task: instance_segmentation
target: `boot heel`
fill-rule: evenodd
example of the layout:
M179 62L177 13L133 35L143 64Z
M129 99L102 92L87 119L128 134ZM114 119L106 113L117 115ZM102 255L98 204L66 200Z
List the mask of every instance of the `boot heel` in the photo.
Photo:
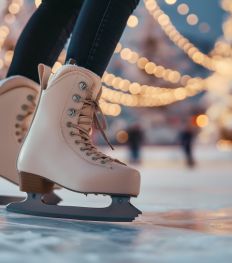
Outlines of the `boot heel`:
M52 191L55 184L37 175L25 172L20 172L19 178L20 190L24 192L31 193L48 193Z

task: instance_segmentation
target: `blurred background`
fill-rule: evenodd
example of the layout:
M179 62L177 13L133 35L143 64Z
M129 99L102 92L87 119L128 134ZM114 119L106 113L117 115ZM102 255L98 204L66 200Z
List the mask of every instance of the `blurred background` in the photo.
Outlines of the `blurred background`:
M128 20L127 27L116 49L109 65L102 79L103 85L100 107L107 117L108 125L108 134L116 150L112 151L105 144L98 132L93 132L94 141L101 146L103 151L125 162L129 162L141 172L141 192L138 198L133 198L132 203L143 211L143 215L130 225L102 224L41 218L11 214L0 209L1 245L1 262L39 262L43 259L59 262L73 262L77 259L81 262L194 262L202 263L231 262L232 226L231 192L232 178L232 16L232 0L141 0L139 6ZM0 78L4 78L12 59L16 42L26 22L40 4L42 0L0 0ZM109 202L109 197L79 194L62 189L57 191L64 204L97 207ZM0 178L0 195L19 194L19 188ZM67 43L53 67L53 73L61 66L65 58Z
M126 30L116 48L110 64L103 78L103 90L100 103L103 111L107 116L108 122L108 134L114 145L122 146L117 148L116 155L121 151L124 158L137 163L142 161L142 153L148 156L164 151L163 158L185 159L188 166L194 166L193 145L197 145L199 153L208 149L208 154L200 155L199 160L220 153L231 157L232 143L232 45L232 0L206 0L202 1L188 0L144 0L129 19ZM0 5L0 77L3 78L11 61L17 39L29 17L40 4L42 0L1 0ZM66 49L65 47L53 68L54 72L63 64ZM99 145L104 143L98 134L94 132L94 139ZM142 146L150 150L140 152ZM124 151L128 146L129 152Z

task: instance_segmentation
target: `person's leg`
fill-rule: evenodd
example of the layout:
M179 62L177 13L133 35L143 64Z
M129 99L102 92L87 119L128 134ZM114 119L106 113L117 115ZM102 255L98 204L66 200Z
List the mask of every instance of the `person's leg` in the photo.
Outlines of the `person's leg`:
M9 77L15 75L21 75L29 78L39 83L37 67L39 63L43 63L47 65L52 66L56 60L64 46L69 36L72 31L83 2L85 0L70 0L66 1L60 0L43 0L43 2L29 20L20 37L17 43L14 54L13 59L6 77Z
M127 22L128 18L136 7L139 1L140 0L125 0L121 1L115 0L103 0L99 1L85 0L73 32L67 54L67 61L71 58L75 59L78 65L86 68L92 71L98 75L102 76L108 64L116 46L122 34Z

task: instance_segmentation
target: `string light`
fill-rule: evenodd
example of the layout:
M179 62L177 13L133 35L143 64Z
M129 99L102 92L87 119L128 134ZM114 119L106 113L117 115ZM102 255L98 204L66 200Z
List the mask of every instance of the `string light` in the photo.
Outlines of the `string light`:
M118 43L117 47L116 45L115 53L119 53L121 59L135 65L140 69L145 71L146 73L150 75L154 75L156 78L160 78L172 83L176 83L180 82L182 86L183 85L186 85L189 80L193 78L192 77L188 75L182 75L179 71L168 68L166 68L153 62L149 60L145 57L141 57L138 53L129 48L123 48L122 44Z
M142 85L137 82L130 82L129 80L118 77L113 74L105 72L103 76L102 81L108 86L112 87L113 89L108 88L105 86L103 86L102 98L107 101L131 107L152 106L161 106L169 104L178 101L183 100L187 98L195 95L205 90L205 81L201 79L197 78L189 80L188 85L184 87L173 88L164 88L145 85Z
M204 114L197 116L196 121L196 125L197 123L198 127L202 128L207 126L209 122L208 116Z
M226 11L230 13L232 13L232 4L231 0L222 0L221 3L222 8Z
M188 75L183 75L179 72L159 65L145 57L141 57L138 53L129 48L125 48L119 42L114 53L119 53L121 58L126 61L137 66L139 69L143 70L148 74L163 79L172 83L181 83L175 88L169 88L144 85L137 82L132 82L128 80L107 72L106 71L101 81L107 85L102 87L102 95L99 102L101 108L104 114L114 116L118 116L121 111L121 105L132 107L145 107L164 106L194 96L203 91L207 90L207 79L193 78ZM216 43L215 48L212 53L213 58L203 53L186 38L181 35L175 28L167 14L162 11L155 0L144 0L146 8L173 42L178 46L195 62L211 70L217 70L221 62L215 66L215 59L218 55L222 56L232 55L232 52L229 44L223 41ZM15 15L19 13L24 0L12 0L8 6L9 13L5 15L4 21L7 23L0 26L0 49L4 44L5 40L10 33L10 27L6 24L11 24L15 20ZM189 7L185 4L181 4L176 8L181 15L188 15L187 19L192 25L198 23L198 19L197 15L189 14ZM4 54L3 59L0 59L0 69L4 64L9 64L13 55L13 50L7 50ZM64 49L53 67L53 73L64 63L66 52ZM131 16L128 20L128 26L133 27L137 26L139 22L137 16ZM222 0L223 7L232 13L232 5L230 1ZM224 32L228 32L228 38L231 34L229 28L230 22L224 25ZM174 0L165 0L166 3L172 5L177 2ZM35 0L36 8L41 4L41 0ZM230 68L228 63L228 73Z
M165 1L168 5L172 5L176 3L178 1L176 0L165 0Z
M37 8L38 8L42 2L42 0L35 0L36 9Z
M135 15L131 15L128 20L127 22L127 26L133 28L137 26L138 24L138 19Z
M196 25L199 21L198 16L194 14L189 14L187 17L187 23L190 25Z
M2 50L6 40L10 33L10 27L7 25L10 25L14 23L15 21L15 15L17 15L20 11L23 5L24 1L22 0L12 0L11 2L10 0L7 8L8 12L5 16L4 19L4 24L0 25L0 50ZM13 50L8 50L2 55L4 59L4 60L6 66L9 66L11 62L13 55ZM2 62L1 64L1 68L3 68ZM0 57L1 61L3 61L2 59L1 59Z
M187 15L189 11L189 6L188 5L183 3L183 4L178 5L177 10L179 14L183 15Z
M190 58L192 60L196 63L210 70L215 71L215 61L210 57L202 52L186 38L178 31L172 23L170 19L161 9L158 4L156 0L144 0L145 6L148 11L153 18L157 21L166 34L170 39L172 41L187 54ZM195 17L193 22L195 23L196 21L196 17ZM193 16L192 17L191 15L190 20L192 20Z

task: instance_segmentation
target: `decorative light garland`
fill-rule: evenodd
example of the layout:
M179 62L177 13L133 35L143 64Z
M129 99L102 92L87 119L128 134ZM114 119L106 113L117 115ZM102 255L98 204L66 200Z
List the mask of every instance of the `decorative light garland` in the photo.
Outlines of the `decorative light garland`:
M11 0L13 1L9 1L9 3L7 7L8 12L5 16L4 18L4 22L1 26L0 24L0 50L2 50L4 46L5 42L11 31L10 26L11 25L15 22L16 18L16 15L20 12L24 2L24 0ZM13 50L7 50L0 60L0 69L4 67L4 63L7 66L9 66L11 62L13 55Z
M105 72L105 73L102 79L105 84L114 88L114 89L103 87L102 99L103 98L108 101L132 107L153 106L161 106L169 104L177 101L182 100L195 95L202 91L206 90L205 85L205 81L201 79L192 79L187 86L183 87L173 88L165 88L157 87L146 85L142 85L136 82L131 83L129 80L121 78L109 73ZM144 101L147 100L147 102Z
M192 61L212 71L216 71L214 60L210 57L202 52L193 44L179 32L176 28L172 23L168 15L163 12L159 6L156 0L144 0L145 6L149 13L159 24L165 33L169 38L172 41L188 55Z
M109 87L103 86L101 99L99 103L103 111L106 115L118 116L121 111L121 105L132 107L150 107L167 105L193 96L207 89L206 84L207 79L197 78L193 78L188 75L181 75L178 71L166 68L153 62L146 58L141 56L136 52L129 48L125 48L119 43L116 48L115 52L120 53L120 57L124 60L135 65L149 74L173 83L180 83L182 86L175 88L168 88L143 85L137 82L130 82L130 81L106 72L101 80ZM230 45L222 41L218 41L215 45L215 49L211 52L213 58L203 53L178 32L171 22L169 17L162 11L155 0L144 0L146 8L149 12L160 25L164 31L174 43L182 49L194 62L203 66L211 70L215 70L214 58L218 56L227 56L229 51L230 58L232 53ZM15 20L15 15L19 13L23 4L23 0L12 0L8 6L9 13L5 17L5 23L0 28L0 49L2 48L8 35L10 34L10 27L5 24L12 24ZM53 67L54 72L62 65L66 52L64 49ZM139 23L137 16L131 16L128 20L128 27L135 27ZM232 13L232 4L230 0L222 0L222 4L225 10ZM7 50L4 55L5 62L10 63L13 55L13 50ZM41 4L41 0L35 0L36 8ZM0 68L3 62L0 58ZM173 0L168 0L170 4Z
M119 53L122 60L129 62L127 63L135 64L139 69L144 70L147 74L152 75L153 75L157 78L160 78L172 83L181 83L181 85L185 85L187 84L189 80L194 79L189 75L182 75L179 71L168 68L166 68L162 65L158 65L154 62L145 57L141 57L138 53L129 48L123 48L122 44L120 43L119 42L115 50L115 53Z

